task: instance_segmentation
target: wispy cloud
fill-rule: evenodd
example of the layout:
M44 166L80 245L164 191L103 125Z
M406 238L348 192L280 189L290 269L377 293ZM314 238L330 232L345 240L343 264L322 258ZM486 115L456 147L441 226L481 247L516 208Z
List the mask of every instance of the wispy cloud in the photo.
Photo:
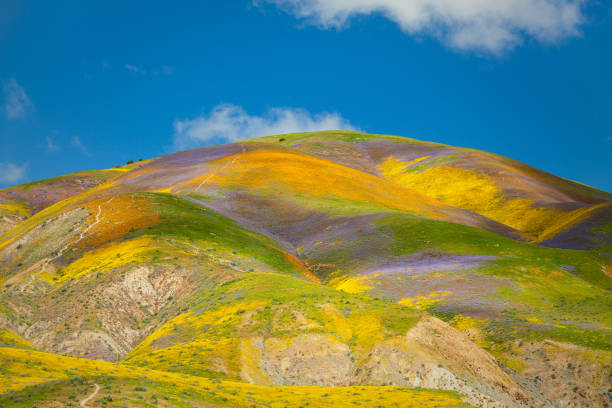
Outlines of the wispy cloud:
M83 154L87 156L91 156L91 154L84 144L79 136L73 136L72 140L71 141L71 145L75 148L80 150Z
M242 107L230 104L221 104L213 108L209 114L199 116L193 119L179 120L174 121L174 144L177 149L182 149L218 143L234 142L239 140L256 137L279 134L325 130L355 130L354 126L339 114L326 112L312 115L306 110L290 108L272 108L260 116L248 114Z
M147 73L147 71L137 66L130 64L125 64L124 67L129 71L139 74L146 75Z
M9 78L8 80L2 80L2 88L5 101L4 104L4 109L6 116L10 119L23 119L29 111L33 109L33 105L23 87L13 78Z
M158 68L154 68L151 72L154 76L161 75L172 75L173 73L173 69L170 67L166 65L162 65L158 70Z
M585 20L582 10L586 0L254 0L255 4L270 3L299 18L323 28L340 28L346 26L353 17L378 13L397 23L404 32L410 35L432 35L454 49L499 54L520 44L527 38L534 38L543 43L553 43L565 38L580 35L579 27Z
M45 146L47 151L50 152L56 152L62 149L55 143L54 139L50 136L46 136L46 144Z
M170 66L164 65L158 68L154 68L150 70L150 71L138 66L130 64L125 64L124 67L127 70L134 73L142 75L148 75L149 73L154 76L163 75L173 75L173 70Z
M14 184L24 179L26 175L27 168L27 164L20 165L9 162L0 162L0 184Z

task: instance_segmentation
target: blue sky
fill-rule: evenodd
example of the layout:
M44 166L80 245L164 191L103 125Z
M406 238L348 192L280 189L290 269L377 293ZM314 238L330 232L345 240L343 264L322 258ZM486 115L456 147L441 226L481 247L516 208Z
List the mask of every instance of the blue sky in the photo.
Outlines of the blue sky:
M112 167L132 159L153 157L180 149L279 132L338 127L405 136L485 150L509 156L561 176L612 192L612 6L605 2L570 0L464 0L460 2L448 0L332 0L132 1L65 1L51 2L0 0L0 187L85 169Z

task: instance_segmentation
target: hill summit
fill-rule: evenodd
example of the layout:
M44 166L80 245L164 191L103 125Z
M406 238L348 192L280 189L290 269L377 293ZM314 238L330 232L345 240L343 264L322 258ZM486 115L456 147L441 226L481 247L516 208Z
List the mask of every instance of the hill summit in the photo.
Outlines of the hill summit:
M84 171L0 190L0 406L31 407L99 406L314 407L360 406L365 407L608 407L612 400L612 195L495 154L401 137L341 131L330 131L265 137L180 152L111 169Z

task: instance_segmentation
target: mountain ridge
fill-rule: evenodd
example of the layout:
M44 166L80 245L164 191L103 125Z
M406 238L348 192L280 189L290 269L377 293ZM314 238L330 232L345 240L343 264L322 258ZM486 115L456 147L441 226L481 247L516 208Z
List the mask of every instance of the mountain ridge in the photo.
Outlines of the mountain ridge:
M96 173L82 172L60 178L0 190L0 208L4 217L20 217L0 238L0 327L7 332L3 359L28 359L18 348L38 348L38 362L71 357L117 363L112 370L150 369L173 375L190 375L196 381L231 381L238 397L226 401L196 392L176 400L224 406L268 406L264 394L250 401L246 385L322 387L332 400L344 392L329 386L373 386L371 392L405 392L418 401L415 387L453 392L446 402L449 407L461 400L473 406L606 406L612 358L612 256L612 195L540 171L503 156L406 138L337 131L272 136L184 151ZM20 381L13 370L0 372L2 398L48 402L51 394L61 405L70 401L61 385L55 393L46 388L44 378ZM133 404L134 393L122 394L111 372L91 368L77 374L104 387L92 401L102 402L106 395ZM410 399L393 399L394 406L408 406ZM376 404L356 396L355 401L368 407ZM58 381L84 382L55 374ZM36 201L53 189L52 200ZM152 390L169 386L144 382Z

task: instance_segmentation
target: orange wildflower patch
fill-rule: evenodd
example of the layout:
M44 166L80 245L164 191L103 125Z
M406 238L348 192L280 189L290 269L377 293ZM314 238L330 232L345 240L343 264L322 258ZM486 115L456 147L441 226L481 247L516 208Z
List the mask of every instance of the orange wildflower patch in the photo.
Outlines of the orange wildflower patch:
M88 203L85 206L90 212L89 222L90 228L77 245L82 248L90 248L97 247L107 242L119 239L131 232L145 228L156 224L160 222L160 218L154 211L152 201L148 198L124 194L98 200Z
M344 166L331 161L302 153L277 149L269 149L248 152L220 159L214 162L216 169L205 175L207 183L219 186L238 186L251 189L269 191L279 190L291 192L297 196L348 200L388 208L413 212L440 219L448 219L438 208L446 206L440 202L373 175ZM191 184L197 184L195 179Z
M296 267L309 281L320 284L321 282L319 278L313 272L308 269L300 259L296 257L289 253L285 253L286 258L288 259L290 263Z

